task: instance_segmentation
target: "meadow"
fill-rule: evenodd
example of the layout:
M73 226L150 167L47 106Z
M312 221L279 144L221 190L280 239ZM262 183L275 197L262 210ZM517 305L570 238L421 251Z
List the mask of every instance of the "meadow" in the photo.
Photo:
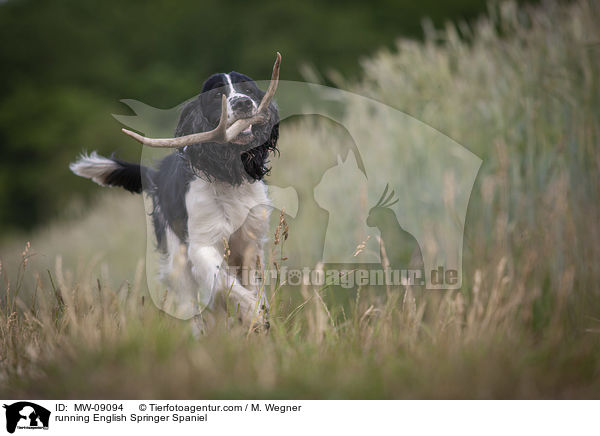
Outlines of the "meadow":
M519 7L512 1L489 7L488 14L470 25L455 22L438 31L425 22L425 41L398 40L394 50L384 49L361 61L362 79L348 83L341 74L329 74L337 86L388 104L437 129L475 153L483 162L473 188L465 224L462 289L455 291L417 291L399 287L383 292L365 287L346 292L344 302L332 287L287 287L284 282L268 290L272 308L269 334L255 333L241 326L220 322L209 334L195 339L186 323L160 312L147 296L145 272L146 231L142 199L116 191L103 192L92 208L74 202L61 219L31 234L5 237L0 247L0 392L4 398L343 398L598 398L600 388L600 84L600 3L581 0L568 3L546 2L537 7ZM281 125L280 151L302 159L301 144L327 144L330 132L315 120L294 119ZM289 226L290 237L311 241L311 233ZM357 110L353 115L369 129L369 115ZM280 240L269 260L283 262ZM302 169L276 167L278 172L297 174ZM272 238L280 218L274 215Z

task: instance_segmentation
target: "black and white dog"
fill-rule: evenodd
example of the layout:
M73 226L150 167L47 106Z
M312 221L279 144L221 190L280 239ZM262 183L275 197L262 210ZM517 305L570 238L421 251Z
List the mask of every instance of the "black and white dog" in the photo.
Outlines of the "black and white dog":
M255 285L242 284L241 277L231 274L231 266L253 269L262 264L270 210L270 202L263 179L268 172L269 155L277 152L279 117L277 106L271 101L277 85L280 58L279 53L268 92L260 90L250 77L236 72L213 74L204 84L201 93L183 108L173 139L158 139L144 138L131 132L125 132L148 145L172 147L177 150L160 161L156 169L95 154L85 155L69 166L75 174L88 178L103 186L119 186L136 193L146 192L153 199L152 217L158 248L161 254L160 278L169 289L192 296L210 296L208 306L212 308L226 303L235 308L235 314L243 322L268 327L268 303L263 291Z

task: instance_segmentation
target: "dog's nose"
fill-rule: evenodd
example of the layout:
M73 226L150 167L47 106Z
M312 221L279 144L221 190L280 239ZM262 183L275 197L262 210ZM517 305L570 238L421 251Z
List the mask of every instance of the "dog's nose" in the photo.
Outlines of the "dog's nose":
M239 97L234 100L231 105L232 109L237 112L248 112L252 109L253 105L252 101L250 98L246 97Z

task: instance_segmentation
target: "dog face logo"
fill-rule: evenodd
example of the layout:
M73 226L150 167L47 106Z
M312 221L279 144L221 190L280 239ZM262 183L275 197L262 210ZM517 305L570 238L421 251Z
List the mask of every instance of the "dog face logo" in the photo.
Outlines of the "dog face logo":
M6 410L6 428L9 433L14 433L16 429L48 429L50 416L51 412L43 407L31 402L22 401L7 405L2 405Z

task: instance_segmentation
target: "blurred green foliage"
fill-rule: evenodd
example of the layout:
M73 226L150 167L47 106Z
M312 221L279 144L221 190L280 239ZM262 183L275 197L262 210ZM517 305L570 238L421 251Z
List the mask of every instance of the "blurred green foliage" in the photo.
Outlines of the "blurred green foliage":
M129 112L118 99L133 98L157 107L173 107L197 93L204 79L212 72L238 70L260 79L268 78L275 50L284 54L283 79L301 80L300 66L309 65L322 72L337 71L347 78L355 78L359 71L359 58L386 46L391 47L398 36L421 37L421 19L429 16L435 25L442 25L445 20L469 20L486 10L485 0L459 0L440 2L432 0L332 1L326 3L309 0L298 2L265 1L261 2L226 2L211 0L94 1L86 0L7 0L0 4L0 235L14 229L29 229L53 217L69 203L74 194L94 191L94 184L70 174L67 166L81 150L115 151L124 158L138 159L140 147L121 135L118 124L109 114Z

